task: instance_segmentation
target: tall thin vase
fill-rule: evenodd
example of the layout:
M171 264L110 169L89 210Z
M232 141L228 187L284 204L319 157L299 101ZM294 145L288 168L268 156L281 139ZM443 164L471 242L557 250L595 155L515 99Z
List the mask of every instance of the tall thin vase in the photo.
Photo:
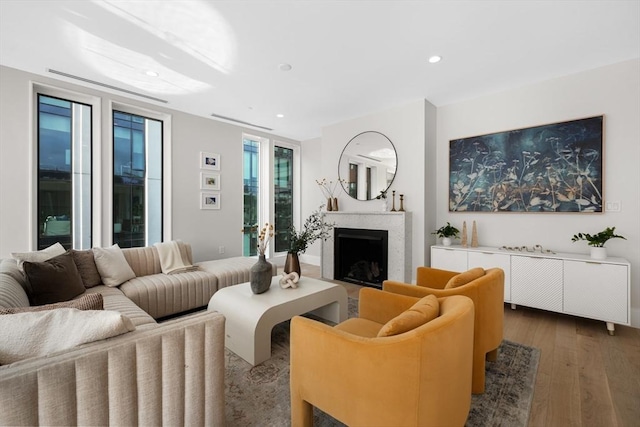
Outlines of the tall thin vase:
M258 259L258 262L250 268L250 285L251 289L254 294L260 294L266 292L270 287L273 274L272 269L272 265L266 260L265 255L261 254Z
M332 200L333 200L333 206L332 204L333 211L339 211L338 204L338 199L334 197Z
M333 201L331 197L330 196L327 200L327 203L326 208L327 212L332 211L333 211Z

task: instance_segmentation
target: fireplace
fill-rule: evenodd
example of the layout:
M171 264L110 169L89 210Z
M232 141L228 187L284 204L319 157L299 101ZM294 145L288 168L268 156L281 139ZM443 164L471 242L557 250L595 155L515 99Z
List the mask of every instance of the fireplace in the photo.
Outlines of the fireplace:
M345 228L334 228L334 279L378 288L382 288L382 282L388 278L388 230L376 230Z

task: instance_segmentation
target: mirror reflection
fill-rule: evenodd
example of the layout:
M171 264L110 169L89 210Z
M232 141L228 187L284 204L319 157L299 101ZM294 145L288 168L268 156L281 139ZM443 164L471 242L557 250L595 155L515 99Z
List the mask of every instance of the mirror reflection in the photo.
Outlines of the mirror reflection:
M340 157L338 174L345 192L357 200L373 200L383 191L387 191L395 176L397 164L397 153L392 143L384 134L374 131L367 131L354 136L345 147Z

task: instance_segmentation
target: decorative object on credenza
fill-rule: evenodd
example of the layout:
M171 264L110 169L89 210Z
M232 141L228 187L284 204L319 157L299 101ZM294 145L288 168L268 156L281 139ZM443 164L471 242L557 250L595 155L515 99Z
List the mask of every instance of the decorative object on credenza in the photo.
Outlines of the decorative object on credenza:
M604 115L587 118L460 139L450 140L449 211L522 212L602 212L603 166L603 131Z
M514 247L506 246L502 246L498 249L503 250L509 251L528 252L533 253L537 252L549 254L555 254L555 252L551 250L545 249L541 246L541 245L537 244L530 248L527 246L518 246Z
M463 225L461 241L461 246L464 247L468 247L467 234L467 228L466 221L463 221Z
M474 220L472 224L472 230L471 247L478 247L479 245L478 241L477 228L476 221Z
M626 238L620 235L615 235L615 227L607 227L605 230L593 235L586 233L577 233L571 238L572 242L583 240L587 241L590 247L590 256L594 259L607 259L607 254L606 249L604 246L607 241L614 238L620 238L626 240Z
M251 289L254 294L260 294L266 292L270 288L272 277L272 265L266 260L265 253L268 245L274 234L274 228L272 224L266 223L264 227L261 228L258 237L258 253L259 255L258 262L250 268L250 285Z
M405 211L403 201L404 203L404 195L402 194L399 195L400 199L400 207L399 211L402 212L404 212Z
M279 282L280 286L285 289L288 288L292 288L294 289L298 287L299 275L297 272L294 271L290 273L282 272L282 277Z
M392 207L391 212L396 212L395 203L395 190L393 190L392 193Z
M384 190L380 192L380 194L375 198L382 200L382 212L386 212L388 211L387 196L386 192L388 191Z
M316 181L321 191L327 200L326 209L328 211L338 211L338 203L337 199L334 194L337 187L341 180L339 179L336 181L330 181L325 178Z
M320 239L325 240L331 236L330 231L333 229L334 225L325 221L325 217L322 213L322 205L308 217L299 232L298 232L293 224L289 230L289 248L284 268L284 272L289 273L294 271L301 277L301 270L299 260L299 254L304 253L309 245Z
M447 221L447 225L441 227L432 233L430 234L435 234L442 239L442 244L445 246L450 246L452 242L451 237L458 237L459 233L459 230L448 222Z

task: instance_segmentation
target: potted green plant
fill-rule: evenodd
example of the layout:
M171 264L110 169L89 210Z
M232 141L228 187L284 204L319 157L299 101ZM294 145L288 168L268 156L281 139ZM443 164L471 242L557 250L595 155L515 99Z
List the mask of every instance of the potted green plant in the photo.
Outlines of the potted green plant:
M444 246L450 246L452 242L451 239L452 237L457 238L459 234L459 230L448 222L447 224L434 231L432 234L436 234L439 237L443 239L442 242Z
M309 246L320 238L325 240L330 236L330 232L333 228L333 224L325 222L324 217L321 211L324 205L321 205L318 209L311 214L306 220L300 231L296 230L295 226L291 226L289 230L289 248L284 268L284 273L290 273L294 271L301 275L299 259L299 254L304 253Z
M605 230L593 235L586 233L578 233L573 236L571 240L575 242L583 240L587 241L590 247L590 252L591 258L598 259L606 259L607 255L606 250L604 246L607 241L614 238L626 239L625 237L615 234L615 227L607 227Z

